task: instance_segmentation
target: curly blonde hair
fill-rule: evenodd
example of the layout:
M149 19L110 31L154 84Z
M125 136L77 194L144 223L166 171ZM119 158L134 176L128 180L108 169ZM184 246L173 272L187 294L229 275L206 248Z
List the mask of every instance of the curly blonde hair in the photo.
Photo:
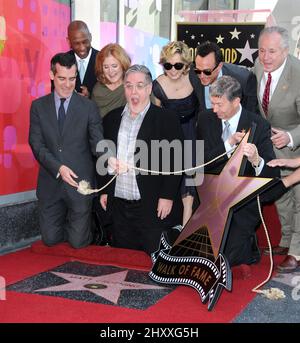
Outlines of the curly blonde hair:
M160 59L159 63L162 64L166 63L168 60L176 54L179 54L183 63L185 64L184 73L186 74L188 71L192 62L192 56L189 50L189 48L184 42L180 41L172 41L162 48L161 54L160 55Z
M123 71L123 78L125 73L131 64L131 60L129 56L123 47L116 43L110 43L102 48L98 53L96 57L95 66L95 72L97 77L100 82L104 84L108 84L109 82L105 76L103 70L103 64L106 57L112 56L120 63Z

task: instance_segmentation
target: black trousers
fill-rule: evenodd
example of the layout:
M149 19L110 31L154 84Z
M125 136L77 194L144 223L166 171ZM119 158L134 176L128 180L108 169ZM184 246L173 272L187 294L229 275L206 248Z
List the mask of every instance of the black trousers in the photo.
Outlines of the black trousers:
M141 200L133 201L118 198L114 198L112 206L112 219L113 223L112 234L112 246L122 248L132 249L145 251L149 255L158 249L161 235L164 229L163 227L155 227L149 224L142 214L142 207Z
M260 223L260 217L255 199L233 213L225 246L224 253L230 265L233 266L243 264L251 264L259 262L260 257L258 254L256 243L256 230Z

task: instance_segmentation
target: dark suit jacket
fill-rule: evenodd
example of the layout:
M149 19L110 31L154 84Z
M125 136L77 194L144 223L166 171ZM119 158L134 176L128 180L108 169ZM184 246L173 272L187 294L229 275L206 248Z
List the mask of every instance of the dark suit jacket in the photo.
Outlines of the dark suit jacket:
M256 229L260 222L260 218L257 205L256 199L253 199L240 208L235 211L232 217L224 252L231 266L243 263L247 264L252 263L252 256L251 252L252 242ZM256 123L256 129L254 134L252 143L256 145L259 155L264 159L265 164L263 169L259 177L279 177L279 172L278 168L271 168L266 165L267 162L275 158L271 140L271 129L269 123L260 116L243 109L240 118L237 129L239 132L243 129L247 130L251 127L252 122ZM225 147L221 137L222 133L222 121L211 111L201 112L198 119L197 136L198 139L204 140L204 156L206 162L225 152ZM206 171L219 174L224 167L228 160L227 154L215 163L207 167ZM255 170L247 160L244 176L255 176Z
M95 185L95 162L92 155L96 155L96 145L103 137L101 120L95 103L88 99L79 95L74 92L71 98L66 115L66 118L63 131L61 136L59 132L58 123L53 93L42 97L33 101L31 106L30 115L30 120L29 143L32 149L34 155L40 166L37 189L37 195L39 199L46 200L54 195L62 184L64 184L65 189L73 198L78 196L76 189L63 182L60 177L57 178L58 171L61 165L65 165L71 168L78 176L79 181L85 179Z
M172 175L168 176L156 175L142 175L140 172L136 177L139 190L141 195L143 216L148 223L157 226L161 226L168 227L180 223L182 219L180 208L181 207L180 190L181 175ZM152 104L151 105L144 118L136 140L142 140L148 145L148 165L143 168L151 169L151 140L156 140L160 141L164 139L171 141L175 139L183 141L183 135L179 120L173 113ZM121 114L124 108L122 107L109 112L103 119L104 135L105 139L112 140L117 147L117 141L120 124L122 119ZM173 207L170 215L164 220L157 219L157 206L159 198L164 198L174 200ZM103 193L108 193L108 211L111 206L115 187L115 182L113 182L108 189L104 189ZM144 167L137 162L137 167ZM172 163L173 158L171 158L171 167ZM154 168L157 170L157 166Z
M275 158L271 140L271 128L269 123L264 119L262 117L243 109L241 115L238 125L237 130L240 131L244 129L246 132L251 126L253 121L256 125L256 128L252 143L256 145L259 155L265 160L265 164L260 176L263 177L275 177L279 176L278 169L276 168L271 168L266 165L267 162ZM225 147L221 137L222 133L222 122L213 111L200 112L197 125L197 138L203 140L204 140L205 162L206 162L225 152ZM229 159L226 154L224 157L207 167L207 171L219 174ZM255 176L255 171L249 162L246 163L245 175L250 176Z
M81 92L81 88L79 88L83 85L87 87L90 95L91 96L93 88L97 81L97 78L95 72L95 64L96 56L98 52L98 50L91 48L92 49L92 53L88 64L83 82L81 83L79 72L77 75L75 88L77 92ZM68 52L73 54L75 53L71 50Z
M258 110L258 103L257 99L256 90L257 84L255 75L250 71L246 68L237 65L226 63L224 63L222 69L223 75L228 75L233 77L238 80L241 85L242 89L242 98L241 103L244 108L252 112L256 113ZM198 98L199 104L199 111L203 111L207 110L205 103L204 87L192 68L191 67L189 75L191 83L193 87Z

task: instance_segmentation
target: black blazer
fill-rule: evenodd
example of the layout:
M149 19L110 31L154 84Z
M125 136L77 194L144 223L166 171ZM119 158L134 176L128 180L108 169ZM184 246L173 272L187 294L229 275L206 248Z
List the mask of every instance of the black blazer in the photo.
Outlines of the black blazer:
M238 80L241 85L242 89L242 96L241 105L246 109L254 113L258 112L258 103L256 91L257 87L257 83L255 74L248 70L249 69L234 64L224 63L222 69L223 75L228 75L233 77ZM199 103L199 111L203 111L207 110L205 103L204 87L198 77L195 73L193 68L191 67L189 75L191 83L194 89L198 99Z
M91 47L92 51L91 56L88 64L83 82L81 83L79 72L77 75L75 88L77 92L81 93L81 88L79 88L83 85L87 87L91 98L91 96L93 88L97 81L97 78L95 72L95 64L96 56L99 51ZM71 50L68 52L74 54L74 50Z
M256 199L252 199L241 207L235 209L232 216L225 247L223 242L221 248L228 260L230 265L234 265L244 263L252 263L253 259L252 245L256 229L260 223L260 218ZM261 157L264 158L265 164L263 169L260 175L262 177L275 177L279 176L279 172L278 168L269 168L266 163L275 157L272 146L270 124L260 116L243 109L240 118L237 129L239 132L243 129L247 130L251 127L252 122L256 123L256 129L253 138L253 142L256 146ZM222 121L211 111L200 113L198 123L197 134L199 139L204 139L204 148L205 162L225 152L225 147L221 137L222 133ZM217 162L209 167L208 171L219 174L228 160L227 154ZM255 176L255 170L247 160L244 176ZM261 201L270 201L267 199L263 199L263 195L271 192L265 191L261 197Z
M168 227L180 223L182 219L181 211L180 184L182 176L178 175L163 176L161 175L142 175L141 173L136 176L138 186L141 196L143 216L147 222L157 225ZM173 113L151 104L145 116L137 136L137 140L142 140L148 145L148 164L147 169L151 169L151 141L156 140L161 141L163 138L169 141L178 140L183 141L183 135L179 120ZM121 107L110 112L103 118L104 138L111 140L117 145L117 141L121 120L121 113L125 107ZM157 206L159 198L170 199L174 201L172 210L169 216L164 220L158 220L157 215ZM115 182L102 192L108 194L108 211L111 206L114 194ZM171 167L173 163L174 156L171 156ZM139 163L135 166L142 167ZM110 177L102 181L108 181Z
M78 176L78 181L85 179L95 185L95 162L93 156L96 156L96 146L99 141L103 139L101 119L96 104L90 100L77 94L74 92L69 103L62 135L59 132L58 123L53 93L34 100L31 105L30 118L29 143L36 159L40 165L37 189L37 198L46 200L52 197L62 185L72 198L80 196L76 189L63 182L61 178L57 178L58 171L61 165L65 165L71 168Z
M256 123L256 128L252 143L256 145L259 155L264 159L265 163L264 167L260 175L262 177L279 177L279 172L278 168L271 168L266 165L267 162L275 158L271 140L271 127L267 120L259 116L244 109L242 109L241 116L238 125L237 130L240 131L244 129L246 131L251 128L252 122ZM197 138L204 141L204 158L206 162L225 152L225 148L224 143L221 137L222 133L222 122L213 111L209 110L210 111L200 112L197 125ZM219 174L229 159L226 155L206 168L207 171ZM255 170L247 160L245 175L250 176L255 176Z

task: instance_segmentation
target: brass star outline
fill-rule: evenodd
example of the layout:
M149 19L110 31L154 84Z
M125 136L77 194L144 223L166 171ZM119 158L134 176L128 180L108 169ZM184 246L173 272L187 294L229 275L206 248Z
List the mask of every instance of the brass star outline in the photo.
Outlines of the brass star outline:
M90 276L67 273L57 272L50 272L68 281L67 283L62 284L39 289L35 290L35 292L48 292L77 291L86 291L90 292L111 302L117 305L122 290L160 290L165 288L165 287L148 284L144 284L135 282L131 282L125 281L128 271L129 270L123 270L125 271L116 272L108 274L96 276Z
M202 227L207 227L215 259L218 256L229 214L231 209L241 202L246 200L250 195L256 193L273 180L272 178L266 178L238 176L243 157L243 146L247 143L250 131L243 137L243 139L219 175L205 174L203 183L197 189L201 203L176 240L170 252L171 256L173 247L176 247L177 256L180 250L180 256L189 256L188 248L183 241L187 240L190 245L192 241L191 236Z

